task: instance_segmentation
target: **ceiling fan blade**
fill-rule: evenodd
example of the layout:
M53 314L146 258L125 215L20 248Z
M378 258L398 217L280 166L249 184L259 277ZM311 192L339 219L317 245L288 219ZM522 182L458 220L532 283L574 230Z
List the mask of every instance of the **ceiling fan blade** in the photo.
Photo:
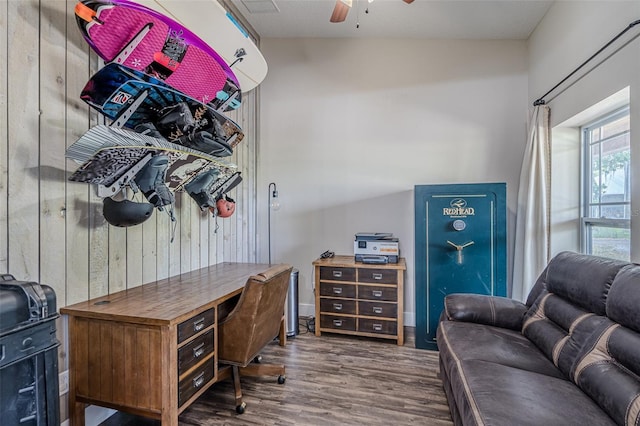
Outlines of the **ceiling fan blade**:
M330 19L330 22L335 23L343 22L345 20L348 13L352 5L352 0L336 0L336 4Z
M403 0L405 3L410 4L415 0Z

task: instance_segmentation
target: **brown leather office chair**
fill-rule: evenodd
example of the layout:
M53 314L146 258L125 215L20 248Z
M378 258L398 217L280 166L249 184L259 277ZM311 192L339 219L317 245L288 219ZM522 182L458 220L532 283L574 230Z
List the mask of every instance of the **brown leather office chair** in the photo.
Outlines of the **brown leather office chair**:
M281 264L270 267L267 271L249 278L235 307L226 318L222 319L218 326L219 341L218 346L218 360L220 364L227 364L228 368L221 368L219 375L221 380L231 375L234 383L236 410L240 415L244 412L246 405L242 400L242 393L240 383L240 376L278 375L278 383L282 384L285 380L285 369L284 365L265 364L252 362L268 343L272 342L277 335L283 336L282 329L284 323L283 319L284 307L292 265Z

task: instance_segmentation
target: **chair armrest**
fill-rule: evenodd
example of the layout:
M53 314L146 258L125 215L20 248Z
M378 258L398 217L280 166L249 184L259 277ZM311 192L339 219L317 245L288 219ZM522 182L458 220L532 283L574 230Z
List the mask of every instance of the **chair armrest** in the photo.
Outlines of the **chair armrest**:
M441 319L464 322L471 322L483 324L515 330L521 330L524 316L528 309L526 305L518 301L503 297L473 294L451 294L445 297L444 304L444 309Z

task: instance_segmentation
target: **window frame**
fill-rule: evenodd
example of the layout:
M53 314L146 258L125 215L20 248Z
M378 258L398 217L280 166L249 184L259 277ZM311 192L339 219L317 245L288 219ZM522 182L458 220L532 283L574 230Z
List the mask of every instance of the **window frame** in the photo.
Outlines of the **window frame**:
M580 240L581 251L586 254L593 254L593 240L591 236L593 227L597 226L609 228L630 229L631 225L631 218L622 218L618 219L614 218L590 217L591 211L594 206L602 207L611 206L631 206L631 200L619 202L602 202L601 196L597 203L592 201L592 181L593 171L591 166L593 162L591 153L591 149L594 144L591 141L590 131L596 128L601 127L622 117L630 115L630 104L625 105L601 116L580 127L582 159L582 170L580 175L581 185L581 192L580 223L581 229L580 236ZM630 132L630 127L626 131L612 135L595 143L600 144L616 137Z

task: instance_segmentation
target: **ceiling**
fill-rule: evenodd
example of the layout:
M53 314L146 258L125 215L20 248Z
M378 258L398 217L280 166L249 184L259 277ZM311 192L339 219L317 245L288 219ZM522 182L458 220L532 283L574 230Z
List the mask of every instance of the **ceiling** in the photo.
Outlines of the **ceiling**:
M329 23L335 0L229 0L255 29L261 38L292 38L296 37L321 38L409 38L432 39L527 39L554 1L538 0L415 0L411 5L399 0L376 0L370 3L366 0L353 0L353 6L343 23Z

